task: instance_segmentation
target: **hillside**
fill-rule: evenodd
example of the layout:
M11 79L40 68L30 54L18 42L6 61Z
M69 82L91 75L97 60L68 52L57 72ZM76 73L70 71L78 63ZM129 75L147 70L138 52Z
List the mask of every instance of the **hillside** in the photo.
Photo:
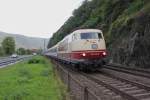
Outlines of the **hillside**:
M49 42L48 47L52 46L62 39L68 34L73 31L80 28L97 28L103 30L105 38L106 38L108 53L109 51L109 57L111 62L125 64L125 65L136 66L149 67L150 65L150 51L149 53L150 47L150 1L148 0L89 0L91 1L85 0L81 6L73 12L73 16L70 17L65 23L52 37Z
M14 38L16 42L16 46L17 48L22 47L28 49L39 49L44 47L44 38L37 38L29 37L21 35L14 34L10 34L2 32L0 32L0 44L2 42L5 37L10 36ZM47 45L48 42L48 39L45 39Z

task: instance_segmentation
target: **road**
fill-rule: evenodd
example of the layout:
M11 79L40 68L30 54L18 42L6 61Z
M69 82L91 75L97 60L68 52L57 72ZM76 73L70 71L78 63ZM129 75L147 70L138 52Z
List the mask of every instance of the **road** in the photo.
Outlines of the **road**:
M11 64L13 64L19 61L28 59L32 57L32 55L23 55L25 56L20 56L16 58L7 57L1 58L0 59L0 68L6 67L7 66Z

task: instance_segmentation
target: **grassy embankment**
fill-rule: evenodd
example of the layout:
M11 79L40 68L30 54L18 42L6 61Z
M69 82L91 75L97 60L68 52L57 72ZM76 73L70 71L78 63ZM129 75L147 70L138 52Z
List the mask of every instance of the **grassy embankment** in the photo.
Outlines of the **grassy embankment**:
M66 89L61 82L57 76L57 75L54 74L53 69L51 64L46 58L42 57L37 57L33 58L32 60L18 63L19 64L12 65L8 67L0 69L0 100L63 100L63 97L64 99L66 93ZM37 62L38 63L32 63L35 58Z

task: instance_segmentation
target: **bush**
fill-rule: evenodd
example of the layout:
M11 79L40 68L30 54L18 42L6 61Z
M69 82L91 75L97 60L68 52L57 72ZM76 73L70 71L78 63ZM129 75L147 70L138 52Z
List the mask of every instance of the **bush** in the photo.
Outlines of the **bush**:
M28 64L37 64L42 63L40 64L45 64L45 61L37 58L32 58L34 59L30 59L28 62Z

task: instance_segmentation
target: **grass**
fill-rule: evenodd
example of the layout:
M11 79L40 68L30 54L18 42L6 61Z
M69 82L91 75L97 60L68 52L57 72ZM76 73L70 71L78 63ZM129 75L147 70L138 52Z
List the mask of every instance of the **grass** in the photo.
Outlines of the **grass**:
M46 58L38 56L39 57L34 57L32 60L24 62L19 63L5 68L0 69L0 100L62 100L66 93L66 89L61 82L57 76L58 75L54 75L52 65ZM36 62L31 62L34 61Z

